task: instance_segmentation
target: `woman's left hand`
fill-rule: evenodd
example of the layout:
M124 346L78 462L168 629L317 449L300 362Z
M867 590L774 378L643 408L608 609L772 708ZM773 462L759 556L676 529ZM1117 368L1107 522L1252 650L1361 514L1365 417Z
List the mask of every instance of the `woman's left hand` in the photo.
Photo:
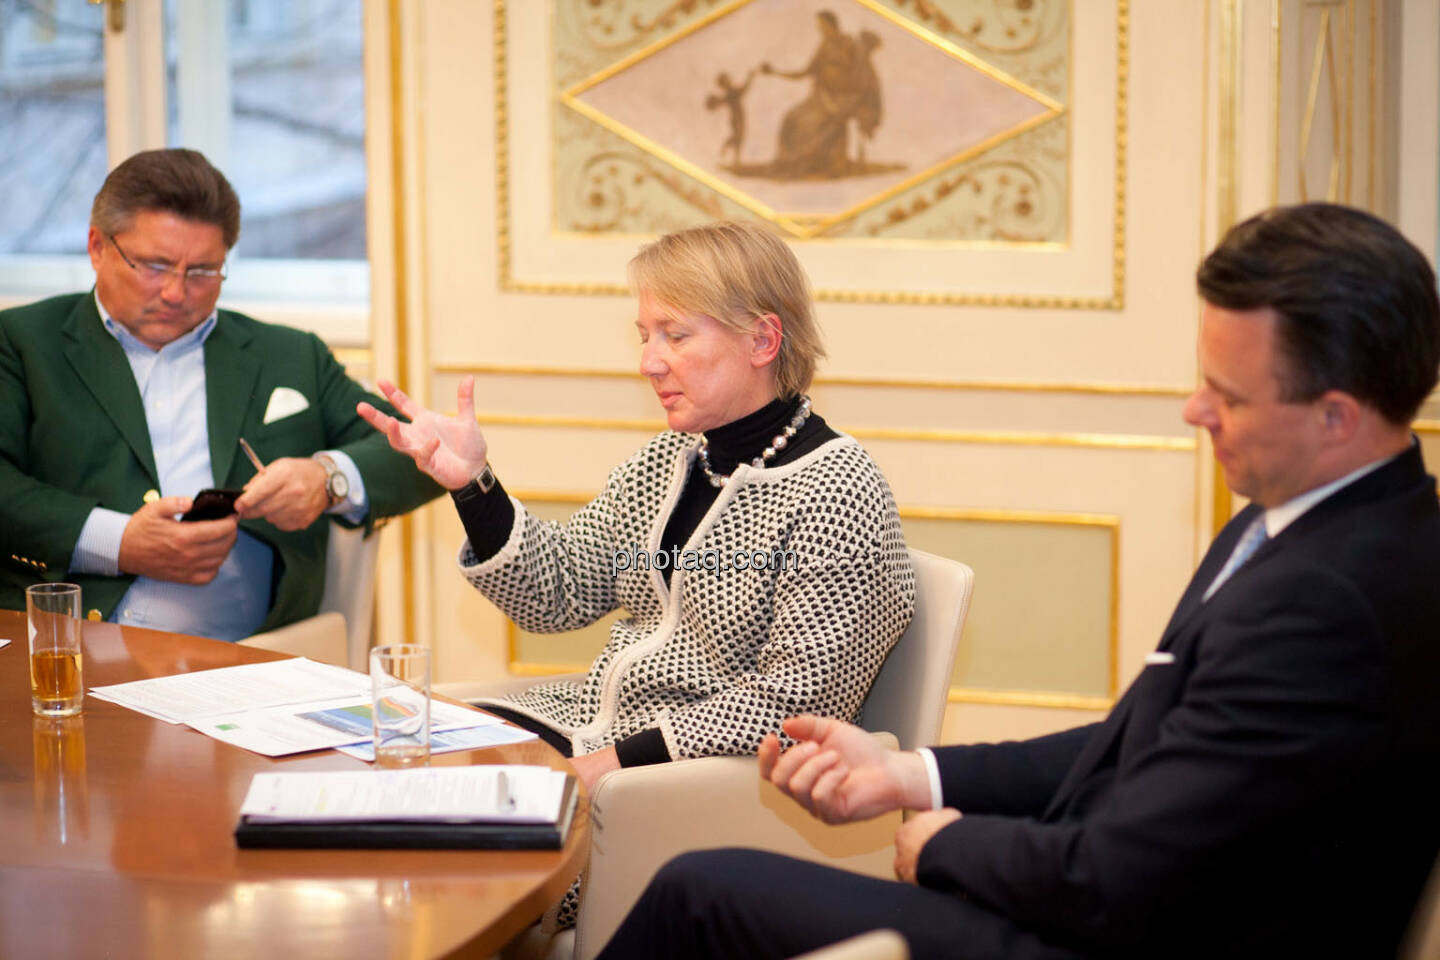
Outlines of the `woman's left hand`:
M607 772L620 768L617 751L613 745L594 753L571 758L571 763L589 791L593 791L596 782Z

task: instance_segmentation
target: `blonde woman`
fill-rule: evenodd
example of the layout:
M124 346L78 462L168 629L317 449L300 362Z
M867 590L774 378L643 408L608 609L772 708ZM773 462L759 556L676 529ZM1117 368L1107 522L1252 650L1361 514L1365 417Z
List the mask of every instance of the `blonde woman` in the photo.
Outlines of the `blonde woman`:
M380 387L409 424L361 404L360 414L450 492L468 534L457 559L463 575L522 628L539 633L579 629L619 607L626 611L582 682L544 682L486 707L536 731L568 756L588 786L614 768L716 754L750 755L787 715L815 713L853 721L879 668L914 611L914 580L893 498L884 477L857 441L828 427L804 394L823 351L806 279L791 249L762 226L729 221L670 234L642 248L630 264L642 374L649 380L670 426L611 472L603 492L563 524L541 521L503 491L474 415L472 379L461 381L456 417L422 409L389 383Z

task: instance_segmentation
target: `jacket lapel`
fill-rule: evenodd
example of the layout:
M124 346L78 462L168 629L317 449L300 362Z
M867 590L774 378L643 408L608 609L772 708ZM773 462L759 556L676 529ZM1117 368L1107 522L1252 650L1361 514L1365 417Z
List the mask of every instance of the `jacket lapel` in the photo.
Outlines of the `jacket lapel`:
M62 326L62 351L81 382L94 398L98 409L111 419L156 487L159 481L141 397L129 362L120 343L105 330L96 308L92 290L91 295L82 297Z
M247 411L254 401L254 389L262 365L248 350L251 335L236 324L228 322L223 310L204 346L207 402L207 426L212 468L216 484L224 486L238 451L238 441Z
M1251 505L1233 518L1216 538L1187 587L1163 634L1157 650L1166 650L1192 619L1204 608L1203 595L1228 559L1238 539L1259 511L1255 505ZM1052 799L1047 815L1058 812L1073 792L1102 762L1126 728L1134 702L1133 683L1116 705L1104 725L1086 745ZM1248 567L1275 547L1272 541L1266 543L1247 563Z
M1206 591L1227 562L1238 541L1261 509L1252 503L1230 520L1214 541L1186 589L1163 634L1157 650L1166 650L1171 642L1204 606L1203 598ZM1247 568L1270 553L1274 547L1274 540L1265 543L1247 562Z

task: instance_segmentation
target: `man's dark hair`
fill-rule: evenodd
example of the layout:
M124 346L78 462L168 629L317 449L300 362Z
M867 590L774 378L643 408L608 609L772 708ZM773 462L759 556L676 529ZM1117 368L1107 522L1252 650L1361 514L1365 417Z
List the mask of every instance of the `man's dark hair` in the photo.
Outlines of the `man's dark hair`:
M1393 227L1365 211L1333 204L1315 203L1269 209L1234 226L1196 272L1199 293L1208 303L1226 310L1245 311L1269 307L1277 313L1277 348L1281 366L1275 372L1285 402L1309 403L1331 388L1347 392L1398 426L1408 424L1436 384L1440 361L1440 306L1435 273L1425 257Z
M140 152L123 161L108 176L94 199L90 223L102 232L113 236L129 228L136 213L147 210L165 211L187 220L214 225L220 228L226 250L233 248L240 232L240 202L228 179L198 151L181 148L167 148Z

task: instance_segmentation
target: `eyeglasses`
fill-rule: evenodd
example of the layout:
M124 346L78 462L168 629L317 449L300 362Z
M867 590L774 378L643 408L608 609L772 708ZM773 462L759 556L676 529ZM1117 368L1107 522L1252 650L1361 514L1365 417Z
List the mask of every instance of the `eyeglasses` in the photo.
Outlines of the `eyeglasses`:
M132 268L145 282L158 285L168 282L169 277L177 277L182 281L182 285L194 284L198 288L217 286L227 277L224 263L218 268L192 266L182 271L170 263L142 260L133 262L121 248L113 235L106 235L126 264Z

